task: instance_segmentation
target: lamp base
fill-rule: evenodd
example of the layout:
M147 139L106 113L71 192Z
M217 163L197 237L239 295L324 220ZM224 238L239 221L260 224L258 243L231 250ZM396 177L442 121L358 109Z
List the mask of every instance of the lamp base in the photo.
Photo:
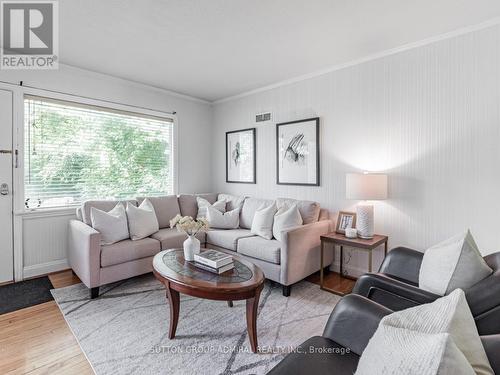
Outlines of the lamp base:
M363 239L372 239L374 238L373 234L372 236L364 236L358 235L358 238Z
M364 203L360 203L357 207L357 212L356 227L358 231L358 237L364 239L372 239L374 235L374 209L373 205Z

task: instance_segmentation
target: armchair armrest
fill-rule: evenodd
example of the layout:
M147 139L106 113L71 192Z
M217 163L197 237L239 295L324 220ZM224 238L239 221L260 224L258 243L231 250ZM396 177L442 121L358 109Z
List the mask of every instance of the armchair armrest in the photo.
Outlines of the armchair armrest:
M491 366L495 374L500 374L500 334L491 335L481 336L481 340Z
M309 276L310 274L319 270L320 262L320 254L319 250L320 242L320 236L329 232L330 224L330 220L324 220L313 223L299 226L288 229L282 232L281 264L280 281L283 285L290 285L301 280L305 277Z
M423 253L418 251L403 247L398 247L390 251L384 260L380 268L379 272L393 276L397 278L409 281L411 283L418 285L420 268L423 258Z
M497 271L486 278L480 281L465 291L466 297L472 313L475 317L492 309L500 305L500 271ZM500 312L499 314L499 320L500 318Z
M360 356L378 327L380 320L385 316L393 312L392 310L358 295L351 294L344 297L335 307L329 318L323 333L323 337L326 337L351 350Z
M68 232L68 255L69 263L71 267L85 285L90 288L99 286L100 260L100 247L101 236L99 232L86 224L78 220L70 220Z
M383 305L395 311L400 310L418 305L435 301L440 296L426 291L414 286L381 273L376 274L368 273L361 276L357 281L353 289L353 293L358 294Z

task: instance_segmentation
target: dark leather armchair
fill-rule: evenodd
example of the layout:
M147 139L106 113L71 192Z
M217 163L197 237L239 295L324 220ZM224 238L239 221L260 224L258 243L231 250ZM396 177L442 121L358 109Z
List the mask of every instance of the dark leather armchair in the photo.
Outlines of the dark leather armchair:
M381 319L393 311L358 295L351 294L343 298L335 307L327 323L322 336L314 336L303 343L293 352L289 354L267 374L274 375L298 375L321 374L333 374L337 375L346 374L352 375L356 370L359 359L368 342L375 332ZM481 339L494 372L500 375L500 359L498 355L500 348L500 335L482 336Z
M389 252L378 273L369 273L362 275L357 281L352 293L363 296L380 304L392 310L396 311L422 304L432 302L440 296L418 288L419 273L424 253L402 247L398 247ZM480 335L500 334L500 252L484 257L485 261L494 271L490 276L464 291L470 308L474 317Z

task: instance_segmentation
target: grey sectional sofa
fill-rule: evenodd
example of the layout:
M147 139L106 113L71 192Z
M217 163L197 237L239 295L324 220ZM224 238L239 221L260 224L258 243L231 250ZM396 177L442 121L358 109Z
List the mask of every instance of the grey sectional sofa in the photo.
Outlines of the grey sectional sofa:
M77 220L71 220L69 224L69 242L68 255L69 263L73 271L91 291L92 299L98 296L100 286L152 271L152 259L156 253L165 249L182 247L185 235L170 227L169 220L178 214L196 217L198 208L196 198L198 196L205 198L211 203L222 197L227 200L227 210L241 206L240 221L240 229L213 229L198 235L202 245L245 258L260 267L267 278L281 284L285 296L290 295L290 286L320 269L320 236L330 231L332 225L327 211L320 208L316 202L306 201L295 201L305 224L285 231L281 242L274 239L268 240L251 234L250 229L254 214L260 207L272 204L275 201L253 198L244 198L223 194L204 194L156 197L149 197L158 219L160 230L147 238L135 241L129 239L110 245L101 246L100 233L91 227L90 216L91 206L108 212L116 205L118 201L86 201L77 210ZM331 263L333 255L328 253L325 257L325 266ZM144 198L128 201L135 205L141 202ZM277 199L278 204L290 203L285 199Z

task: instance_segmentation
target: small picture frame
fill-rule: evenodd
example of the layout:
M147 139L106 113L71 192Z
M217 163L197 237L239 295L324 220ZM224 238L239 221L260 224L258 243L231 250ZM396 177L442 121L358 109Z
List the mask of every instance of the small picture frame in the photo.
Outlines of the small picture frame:
M352 212L350 212L340 211L338 215L336 227L336 233L345 234L345 229L348 228L355 228L356 226L356 213Z

